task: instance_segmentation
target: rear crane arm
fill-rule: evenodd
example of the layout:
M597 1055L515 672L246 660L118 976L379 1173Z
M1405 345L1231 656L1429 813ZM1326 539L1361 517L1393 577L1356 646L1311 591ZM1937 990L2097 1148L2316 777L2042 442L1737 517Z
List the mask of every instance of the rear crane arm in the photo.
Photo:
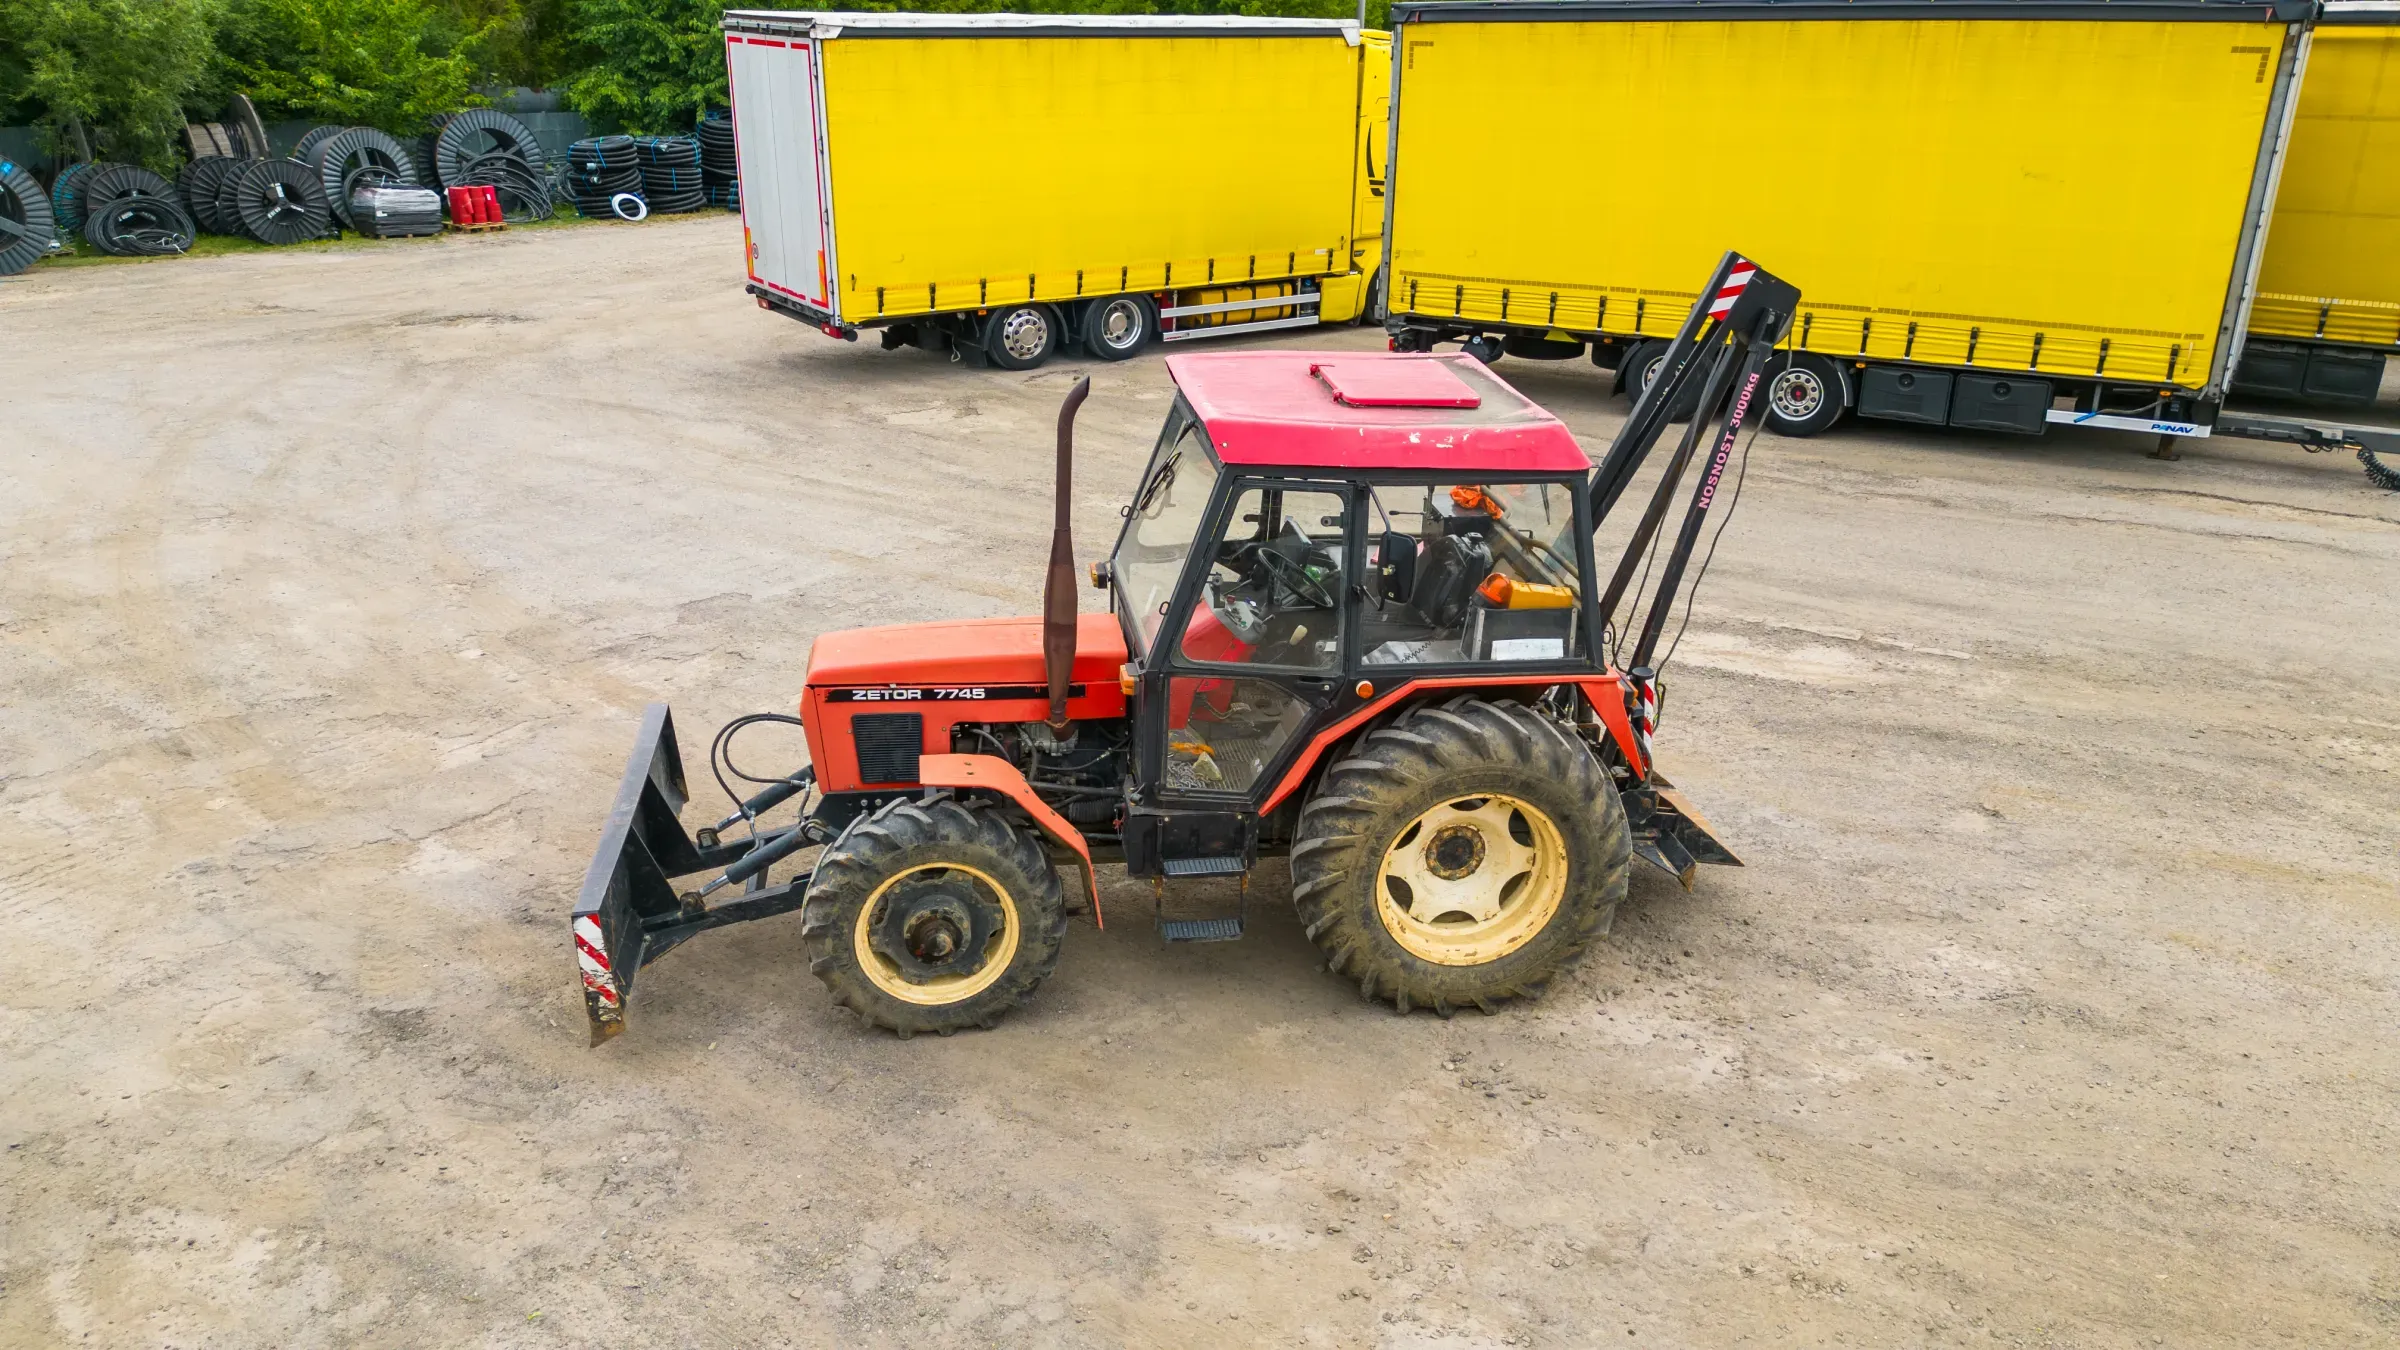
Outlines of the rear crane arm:
M1619 632L1618 608L1648 580L1649 568L1641 564L1658 537L1679 484L1711 425L1714 439L1646 605L1639 594L1631 596L1643 622L1626 670L1635 728L1646 761L1657 708L1655 660L1659 641L1722 477L1762 381L1770 353L1788 332L1800 298L1799 290L1731 250L1719 262L1672 343L1657 378L1644 390L1591 480L1590 499L1594 528L1604 521L1662 438L1676 407L1696 380L1701 383L1697 406L1601 597L1599 611L1607 633Z

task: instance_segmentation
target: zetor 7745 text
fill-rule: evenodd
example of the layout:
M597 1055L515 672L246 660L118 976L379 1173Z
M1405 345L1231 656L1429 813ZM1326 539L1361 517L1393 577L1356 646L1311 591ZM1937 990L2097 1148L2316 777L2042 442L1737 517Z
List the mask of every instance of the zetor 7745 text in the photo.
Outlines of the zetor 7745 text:
M1089 569L1110 610L1078 617L1068 513L1072 421L1089 383L1071 391L1059 418L1056 524L1043 616L836 631L815 641L798 718L764 713L729 723L711 745L712 770L735 731L760 719L804 724L811 765L765 785L719 824L688 835L678 820L687 787L667 708L651 706L571 921L595 1040L619 1030L638 970L705 929L800 908L799 941L811 970L863 1021L907 1035L992 1025L1053 972L1072 911L1102 919L1095 865L1118 861L1137 878L1245 877L1263 856L1288 855L1293 904L1331 969L1370 997L1443 1013L1537 994L1609 927L1636 854L1691 883L1696 863L1736 861L1652 764L1661 633L1774 344L1799 300L1796 289L1728 253L1693 306L1667 364L1596 471L1563 425L1467 355L1261 352L1170 357L1177 394L1108 558ZM1698 405L1612 572L1596 570L1594 533L1696 383ZM1168 940L1236 938L1240 917L1169 921ZM819 845L814 864L769 885L775 864ZM798 818L776 827L764 819L797 798ZM1678 482L1690 478L1688 503L1669 527Z

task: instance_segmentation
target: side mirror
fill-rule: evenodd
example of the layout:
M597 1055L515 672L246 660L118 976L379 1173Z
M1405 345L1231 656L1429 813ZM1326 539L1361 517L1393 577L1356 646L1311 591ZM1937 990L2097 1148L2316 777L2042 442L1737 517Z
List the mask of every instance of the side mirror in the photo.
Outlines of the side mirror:
M1376 569L1381 597L1386 602L1406 603L1412 598L1415 585L1417 561L1417 541L1412 535L1399 531L1387 531L1378 536Z

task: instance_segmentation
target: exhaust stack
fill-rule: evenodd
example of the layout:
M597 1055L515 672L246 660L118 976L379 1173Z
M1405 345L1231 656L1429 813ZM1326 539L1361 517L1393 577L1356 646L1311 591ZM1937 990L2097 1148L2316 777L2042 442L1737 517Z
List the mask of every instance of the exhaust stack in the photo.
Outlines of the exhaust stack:
M1054 735L1064 734L1068 723L1067 708L1078 625L1074 554L1071 532L1071 499L1073 424L1078 411L1090 391L1089 376L1080 378L1065 398L1058 417L1054 531L1046 581L1044 601L1043 655L1049 702L1047 724Z

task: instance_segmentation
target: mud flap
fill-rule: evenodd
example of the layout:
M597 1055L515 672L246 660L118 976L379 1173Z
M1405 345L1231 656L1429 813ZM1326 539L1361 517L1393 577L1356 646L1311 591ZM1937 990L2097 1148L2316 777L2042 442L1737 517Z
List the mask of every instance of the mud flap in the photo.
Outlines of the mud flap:
M1742 866L1740 859L1717 838L1707 820L1663 776L1654 771L1645 784L1627 793L1624 798L1635 854L1676 878L1688 892L1694 887L1699 864Z
M653 956L649 921L672 920L683 912L670 879L702 869L704 859L677 817L689 796L670 711L664 703L648 705L599 843L582 884L571 922L594 1045L621 1031L635 973Z

